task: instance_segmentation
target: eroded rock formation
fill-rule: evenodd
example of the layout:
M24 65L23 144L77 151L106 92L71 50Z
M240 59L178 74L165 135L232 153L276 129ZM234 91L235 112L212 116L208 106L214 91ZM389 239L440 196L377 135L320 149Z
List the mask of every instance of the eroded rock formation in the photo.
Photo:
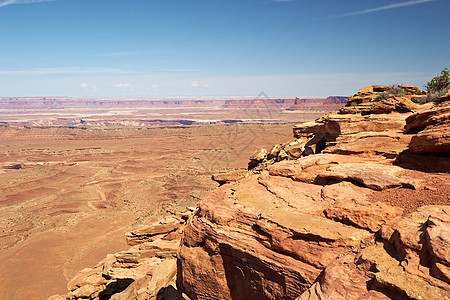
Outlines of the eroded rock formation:
M424 172L407 158L413 155L418 162L423 157L409 152L424 153L416 150L414 140L427 133L428 123L439 134L438 138L421 140L432 159L448 162L449 146L446 141L446 112L449 104L426 110L429 106L403 108L404 98L397 102L401 109L367 110L367 102L374 107L385 100L373 94L387 91L389 87L372 86L365 91L360 91L353 99L360 97L361 102L353 106L353 110L326 115L315 122L302 124L294 128L295 140L275 146L269 151L260 148L251 158L251 170L246 177L236 181L229 181L200 201L198 212L188 222L179 252L178 285L191 299L443 299L450 299L449 269L450 260L446 252L450 245L450 196L449 173L434 170ZM406 118L409 124L421 121L420 129L426 128L415 135L405 133ZM401 86L407 95L415 93L416 87ZM317 145L320 140L321 145L314 149L307 149L307 143ZM419 110L414 115L412 109Z
M133 231L126 234L127 242L132 247L127 250L114 254L110 254L93 268L87 268L80 271L68 284L69 293L65 295L54 295L48 300L79 299L110 299L114 300L137 299L179 299L181 294L176 287L177 262L176 256L185 222L191 214L187 212L171 217L167 217L152 224L142 226Z

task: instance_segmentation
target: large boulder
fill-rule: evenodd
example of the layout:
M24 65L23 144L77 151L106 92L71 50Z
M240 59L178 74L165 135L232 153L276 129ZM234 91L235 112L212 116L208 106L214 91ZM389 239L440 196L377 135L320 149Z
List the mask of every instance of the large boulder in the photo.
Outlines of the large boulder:
M217 182L221 185L237 181L245 177L247 173L246 171L233 170L228 172L213 174L211 179Z

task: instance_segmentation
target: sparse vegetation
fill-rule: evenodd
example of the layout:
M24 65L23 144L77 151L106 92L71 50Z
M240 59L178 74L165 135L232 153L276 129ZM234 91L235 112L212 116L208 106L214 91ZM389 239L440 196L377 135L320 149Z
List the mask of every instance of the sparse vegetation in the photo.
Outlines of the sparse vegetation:
M424 100L420 102L426 103L429 102L437 102L439 98L447 93L447 92L450 88L450 73L448 69L444 68L445 69L441 71L440 75L435 77L423 87L427 88L426 89L427 93L427 97L423 99Z
M444 70L442 70L440 75L435 77L429 82L425 85L425 87L427 91L427 93L436 92L440 92L444 90L447 91L450 87L450 74L448 69L444 67Z
M379 101L388 99L391 95L396 97L400 97L405 95L406 94L404 89L403 89L396 84L392 84L394 85L391 85L390 89L386 91L379 94L375 99L375 101Z
M393 95L397 97L404 96L406 93L404 89L400 87L397 84L393 84L389 90L387 91L388 93Z

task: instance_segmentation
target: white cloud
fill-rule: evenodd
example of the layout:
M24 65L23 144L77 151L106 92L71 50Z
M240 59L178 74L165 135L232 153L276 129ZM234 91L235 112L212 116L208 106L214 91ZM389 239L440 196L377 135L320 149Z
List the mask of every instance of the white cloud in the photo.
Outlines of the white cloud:
M333 16L328 17L332 19L337 18L342 18L351 16L362 15L375 12L392 9L409 6L425 3L434 1L436 0L410 0L412 1L407 1L388 5L369 9L354 12Z
M115 86L113 87L120 88L133 88L133 85L128 83L118 83L113 85Z
M191 84L191 87L197 88L201 86L200 85L197 81L193 81Z
M87 89L88 86L87 83L83 82L80 86L81 88L86 89Z
M8 5L19 4L29 4L43 2L48 2L57 1L55 0L2 0L4 1L0 1L0 8Z

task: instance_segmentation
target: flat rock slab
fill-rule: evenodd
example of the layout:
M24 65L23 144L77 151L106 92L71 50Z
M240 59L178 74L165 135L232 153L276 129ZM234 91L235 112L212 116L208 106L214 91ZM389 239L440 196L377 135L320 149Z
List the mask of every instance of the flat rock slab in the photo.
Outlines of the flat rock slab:
M414 188L417 183L412 180L407 180L397 177L396 174L401 171L401 168L396 166L389 166L372 163L345 163L347 164L329 166L326 171L318 174L315 181L320 184L325 184L329 181L335 180L340 181L344 180L357 182L373 190L383 190L396 187L407 187Z

